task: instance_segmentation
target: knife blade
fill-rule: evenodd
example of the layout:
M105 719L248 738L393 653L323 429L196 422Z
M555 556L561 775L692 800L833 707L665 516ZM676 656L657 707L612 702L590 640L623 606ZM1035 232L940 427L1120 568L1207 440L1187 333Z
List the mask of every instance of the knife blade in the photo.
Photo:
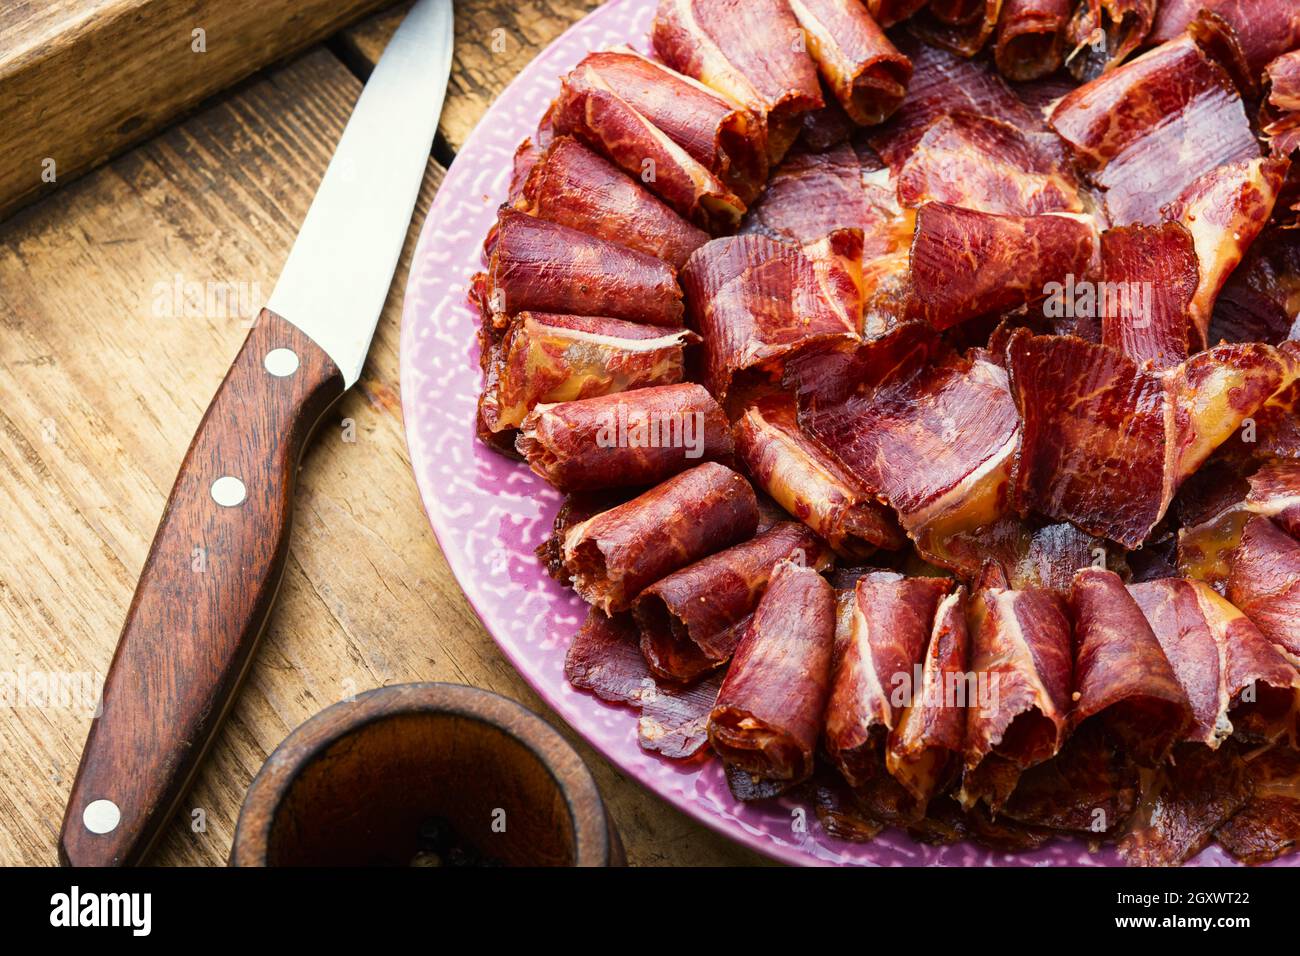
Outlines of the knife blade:
M358 99L273 291L204 415L178 473L138 583L104 684L100 712L92 723L66 809L59 842L60 860L67 865L127 865L140 862L174 815L236 694L272 608L286 560L298 463L319 420L359 377L393 276L431 151L452 62L452 0L418 0L395 33Z

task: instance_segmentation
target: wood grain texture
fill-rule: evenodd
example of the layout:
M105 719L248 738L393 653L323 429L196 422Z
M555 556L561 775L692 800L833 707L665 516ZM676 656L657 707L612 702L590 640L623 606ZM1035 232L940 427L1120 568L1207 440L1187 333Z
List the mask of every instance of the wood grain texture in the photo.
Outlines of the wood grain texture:
M274 282L360 86L333 54L319 49L253 83L24 212L0 228L0 594L0 864L55 863L59 824L97 695L177 466L206 407ZM272 750L300 723L334 702L376 686L424 679L488 687L541 713L571 741L592 769L634 864L759 863L760 858L702 827L623 777L546 708L496 648L468 606L428 527L410 472L397 393L400 302L417 231L443 173L431 160L413 226L361 381L328 416L303 463L285 581L248 680L181 809L150 859L159 864L224 865L245 789Z
M146 0L4 0L0 8L0 218L153 133L179 113L269 63L304 49L389 0ZM47 179L52 161L54 178Z
M343 374L317 344L278 314L263 308L200 423L181 465L143 569L104 684L99 716L93 723L74 782L60 838L60 860L78 866L132 865L140 862L175 812L237 691L273 605L287 557L299 461L321 417L344 393ZM83 822L87 806L110 800L121 819L109 832L96 831ZM272 375L266 360L277 350L293 354L296 365L287 375ZM238 492L218 501L217 482L235 483Z
M600 5L597 0L457 0L455 7L455 53L447 100L440 121L440 134L452 151L458 151L493 99L512 81L522 68L573 23ZM340 41L349 61L362 69L373 66L410 3L406 1L357 23L340 34Z

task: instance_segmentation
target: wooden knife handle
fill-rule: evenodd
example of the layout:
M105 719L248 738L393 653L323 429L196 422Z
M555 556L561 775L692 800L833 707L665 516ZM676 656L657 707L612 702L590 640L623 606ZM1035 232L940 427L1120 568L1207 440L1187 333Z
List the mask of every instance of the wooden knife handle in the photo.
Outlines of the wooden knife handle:
M69 865L127 865L139 863L176 811L237 690L269 614L285 566L298 462L318 421L345 390L343 375L321 348L282 317L264 308L201 422L180 469L146 561L105 682L100 716L93 721L66 810L60 841L60 860Z

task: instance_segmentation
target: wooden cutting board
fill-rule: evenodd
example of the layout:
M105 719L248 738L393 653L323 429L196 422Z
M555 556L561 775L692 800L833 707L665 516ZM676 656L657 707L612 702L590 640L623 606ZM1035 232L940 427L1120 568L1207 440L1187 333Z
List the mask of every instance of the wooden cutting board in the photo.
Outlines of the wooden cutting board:
M300 51L391 0L29 0L5 0L0 3L0 221L19 208L159 130L170 119L266 65Z

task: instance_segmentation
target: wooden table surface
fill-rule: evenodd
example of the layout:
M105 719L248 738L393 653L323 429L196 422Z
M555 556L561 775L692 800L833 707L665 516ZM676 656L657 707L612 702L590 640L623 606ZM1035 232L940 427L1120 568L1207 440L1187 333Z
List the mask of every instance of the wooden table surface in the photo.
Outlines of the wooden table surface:
M400 16L400 9L382 13L220 95L186 120L0 223L0 864L53 864L63 810L98 691L167 493L194 428L275 281L360 86ZM327 420L303 465L289 563L280 598L247 683L182 809L151 860L156 864L223 865L246 786L286 733L329 704L372 686L438 679L484 687L521 701L562 729L593 769L635 864L753 864L763 860L692 821L621 775L558 720L502 656L466 603L426 522L409 468L399 399L398 346L402 290L419 225L451 159L491 100L540 49L596 4L583 0L456 0L456 56L440 131L403 256L361 382Z

